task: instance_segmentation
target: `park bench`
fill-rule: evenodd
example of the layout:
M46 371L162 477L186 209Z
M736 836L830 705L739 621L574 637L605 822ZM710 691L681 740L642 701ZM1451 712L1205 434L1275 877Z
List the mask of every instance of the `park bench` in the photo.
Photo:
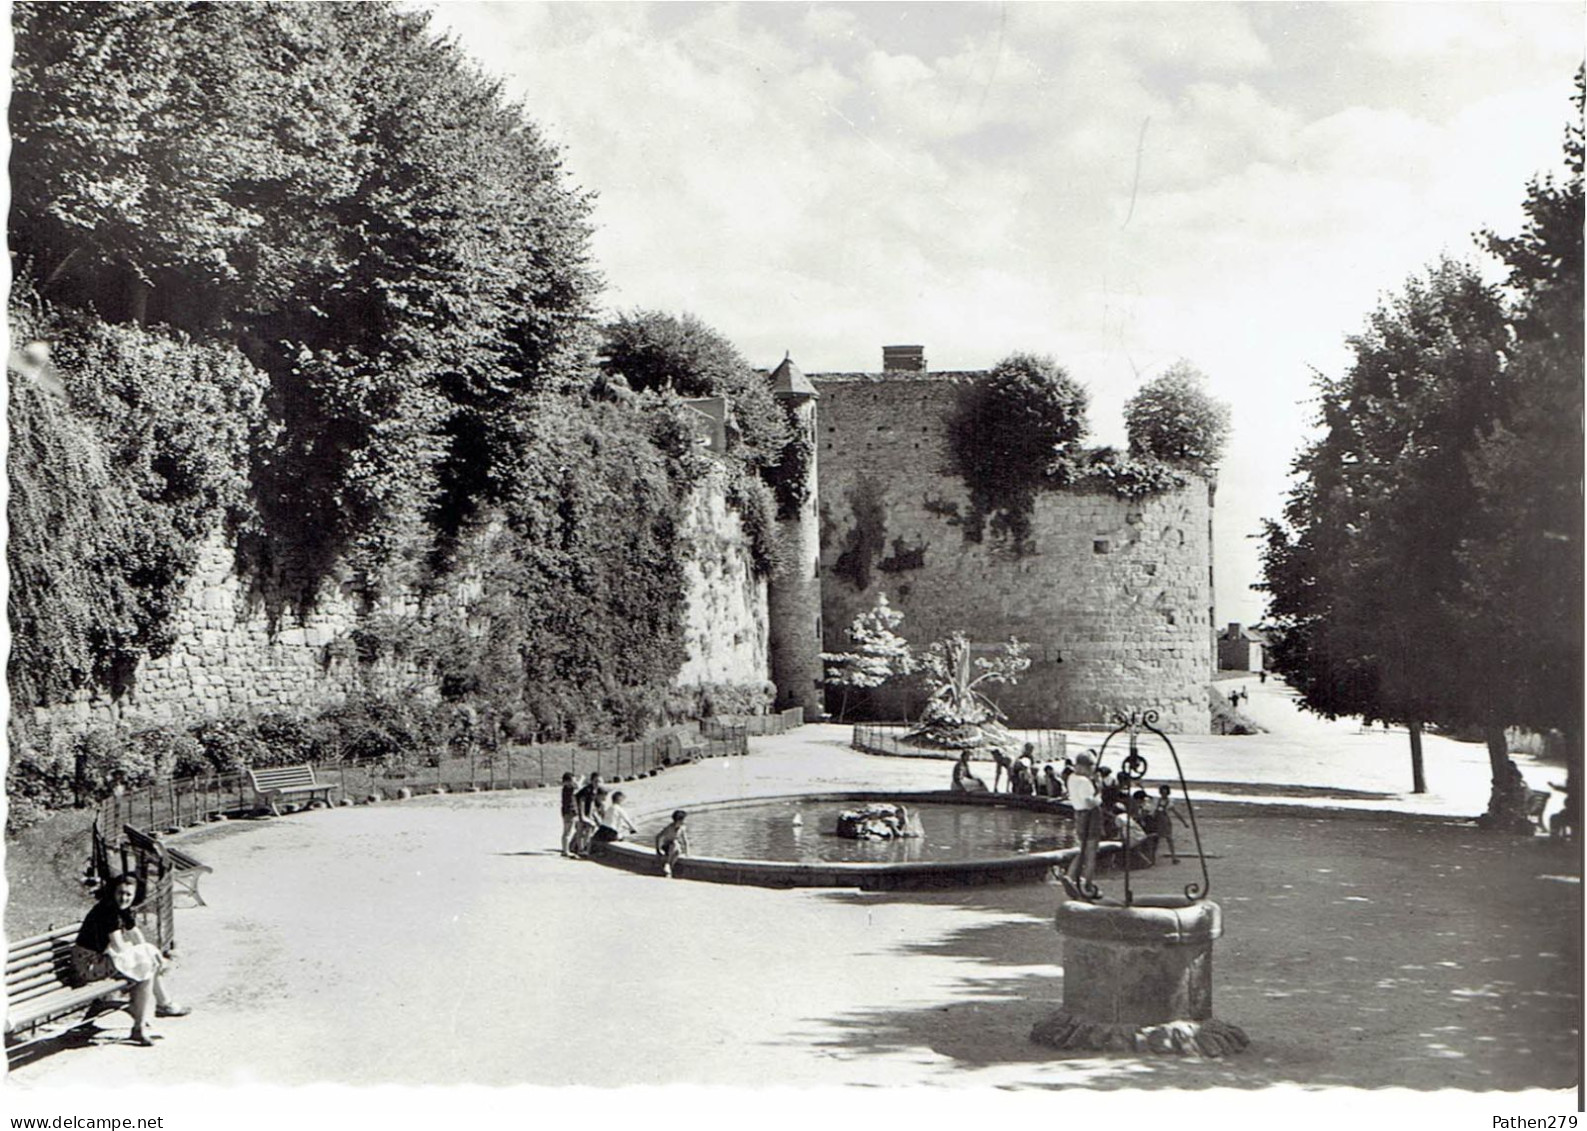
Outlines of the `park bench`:
M70 969L70 955L79 927L68 926L17 941L8 946L5 966L6 1030L8 1040L17 1032L86 1007L120 1008L120 1003L108 999L132 986L132 980L119 976L102 979L80 987L69 986L60 975Z
M333 784L317 782L313 767L308 764L290 766L250 769L248 773L254 790L268 805L273 815L280 816L279 804L285 800L306 796L310 801L317 796L323 797L326 805L331 805L330 792L338 787Z
M140 852L154 856L161 861L161 873L170 875L173 881L189 893L199 906L207 906L198 889L199 880L203 875L213 872L213 868L203 863L181 849L166 844L155 837L144 833L130 824L124 826L124 833L129 842Z
M1551 796L1549 792L1540 790L1529 790L1527 794L1526 817L1535 824L1540 831L1545 833L1549 831L1543 817L1544 811Z
M658 747L662 765L669 766L697 760L702 757L706 747L697 737L690 743L681 735L673 733L662 736Z

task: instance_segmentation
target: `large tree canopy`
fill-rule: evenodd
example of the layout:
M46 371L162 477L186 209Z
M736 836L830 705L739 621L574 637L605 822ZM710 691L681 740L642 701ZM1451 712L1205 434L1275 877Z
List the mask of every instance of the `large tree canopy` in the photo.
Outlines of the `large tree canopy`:
M1525 228L1511 239L1485 233L1484 241L1510 268L1508 282L1513 296L1515 337L1509 374L1510 408L1504 424L1478 443L1470 464L1482 499L1463 553L1475 630L1489 639L1493 669L1492 692L1503 697L1505 716L1520 725L1564 730L1574 751L1572 770L1578 761L1582 721L1583 431L1583 72L1577 71L1576 118L1567 128L1564 151L1567 177L1538 177L1528 185Z
M751 465L761 469L776 465L791 434L786 414L776 401L766 378L754 370L727 338L690 313L674 315L658 311L638 310L622 313L602 328L599 349L599 365L608 376L623 378L631 388L641 391L669 390L685 397L724 397L729 400L734 431L733 448Z
M1379 308L1350 343L1355 361L1342 377L1318 379L1324 435L1296 459L1300 479L1286 507L1287 528L1269 524L1268 581L1276 628L1275 664L1295 680L1307 705L1328 715L1355 714L1399 721L1455 720L1469 700L1452 665L1460 652L1462 580L1456 555L1476 493L1465 459L1480 438L1493 430L1501 412L1501 355L1508 335L1500 300L1470 266L1445 261Z
M1488 815L1499 825L1524 825L1506 758L1506 725L1565 731L1574 792L1580 757L1582 654L1582 220L1581 77L1578 73L1577 120L1566 134L1567 181L1539 177L1528 187L1526 230L1514 238L1483 237L1511 269L1508 297L1483 282L1474 267L1444 261L1372 314L1365 331L1349 340L1355 358L1344 376L1319 379L1322 437L1301 453L1283 521L1267 523L1264 569L1275 636L1271 659L1314 711L1405 721L1415 729L1424 720L1485 731L1495 779Z
M433 572L460 566L491 582L464 632L438 618L360 628L359 655L401 650L427 664L441 693L540 737L637 732L658 719L683 656L684 498L706 469L669 394L616 405L593 396L593 305L599 281L588 260L590 202L522 111L406 4L21 3L14 6L13 205L9 235L21 285L12 305L13 332L50 341L68 396L59 401L20 382L11 403L12 688L20 703L55 704L88 687L111 687L171 643L173 607L201 544L222 522L238 529L243 560L267 601L308 601L318 580L349 563L372 585L397 564L421 599L446 590ZM770 532L771 498L744 468L781 444L782 412L739 363L736 403L765 402L728 474L745 522ZM276 578L307 576L303 591L279 592Z
M257 497L271 535L287 531L296 554L326 560L351 545L376 560L425 512L454 515L502 492L523 425L540 393L577 384L587 355L586 325L597 281L587 262L588 198L568 183L556 155L522 114L452 46L427 32L427 17L386 4L21 4L15 10L12 250L47 302L92 309L112 321L163 322L189 332L228 335L269 375L276 440L256 454Z

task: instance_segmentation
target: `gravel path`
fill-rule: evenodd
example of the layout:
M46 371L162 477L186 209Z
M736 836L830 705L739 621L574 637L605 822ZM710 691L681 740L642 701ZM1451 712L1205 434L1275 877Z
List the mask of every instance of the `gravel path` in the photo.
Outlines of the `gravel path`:
M1057 889L1035 886L905 896L825 890L774 891L645 878L558 856L554 791L430 798L211 827L183 838L216 872L204 880L208 908L179 911L182 994L196 1007L152 1051L124 1045L125 1015L109 1015L90 1047L62 1047L12 1072L7 1091L39 1100L82 1086L405 1084L924 1086L1113 1092L1405 1087L1415 1092L1574 1089L1581 1004L1581 870L1575 849L1545 840L1488 838L1448 819L1480 812L1487 789L1483 748L1428 738L1429 795L1409 798L1405 738L1299 716L1280 685L1251 682L1248 712L1271 729L1267 736L1181 740L1187 777L1262 787L1261 796L1208 801L1197 809L1227 930L1217 949L1216 1013L1248 1030L1254 1048L1224 1063L1120 1057L1055 1058L1027 1041L1028 1028L1062 999L1060 942L1050 926ZM686 766L628 786L631 810L826 787L940 788L948 763L860 756L844 747L844 728L818 726L754 743L751 756ZM1345 800L1287 795L1282 786L1342 786L1369 795ZM1168 890L1190 877L1190 866L1154 868L1140 886Z

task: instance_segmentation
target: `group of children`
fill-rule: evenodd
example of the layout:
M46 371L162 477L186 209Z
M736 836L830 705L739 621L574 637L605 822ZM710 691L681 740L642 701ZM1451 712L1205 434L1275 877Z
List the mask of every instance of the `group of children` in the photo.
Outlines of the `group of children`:
M1185 817L1173 808L1170 785L1160 785L1155 800L1129 774L1095 766L1095 751L1086 751L1079 764L1065 756L1061 771L1048 762L1038 774L1034 762L1034 744L1026 743L1020 756L1012 758L1004 750L993 748L994 778L990 792L1001 792L1006 775L1009 794L1043 797L1058 801L1069 800L1071 777L1083 771L1099 798L1100 835L1104 839L1123 839L1132 844L1154 833L1174 863L1179 863L1173 835L1174 820L1185 825ZM988 786L971 768L969 750L964 750L952 774L952 790L965 792L988 791Z
M561 813L563 824L561 852L564 857L582 858L588 855L592 845L622 840L638 830L622 806L627 797L623 791L607 791L598 772L592 772L582 785L574 773L567 772L562 776ZM688 852L687 834L683 828L687 813L679 809L673 813L671 822L655 835L655 850L662 859L664 874L670 878L677 858Z

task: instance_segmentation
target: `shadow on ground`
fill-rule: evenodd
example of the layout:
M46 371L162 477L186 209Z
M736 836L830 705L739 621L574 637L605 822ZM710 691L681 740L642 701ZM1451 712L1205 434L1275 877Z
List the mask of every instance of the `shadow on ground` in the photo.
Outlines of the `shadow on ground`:
M1225 935L1215 948L1214 1014L1247 1030L1252 1049L1224 1061L1125 1056L1066 1056L1030 1043L1029 1028L1062 1002L1061 942L1050 922L1060 889L1047 885L976 888L958 892L828 893L826 899L872 906L889 902L927 903L974 913L974 922L929 939L897 944L896 953L966 959L975 965L943 1001L812 1019L811 1043L852 1056L925 1048L962 1068L1061 1061L1064 1087L1263 1087L1277 1083L1327 1086L1488 1089L1563 1088L1575 1085L1581 1002L1581 871L1575 847L1542 839L1494 837L1455 820L1262 808L1209 803L1202 826L1204 845L1224 858L1213 865L1213 897L1224 911ZM1137 877L1137 890L1169 890L1200 870L1163 864ZM1030 968L1050 963L1050 975Z

